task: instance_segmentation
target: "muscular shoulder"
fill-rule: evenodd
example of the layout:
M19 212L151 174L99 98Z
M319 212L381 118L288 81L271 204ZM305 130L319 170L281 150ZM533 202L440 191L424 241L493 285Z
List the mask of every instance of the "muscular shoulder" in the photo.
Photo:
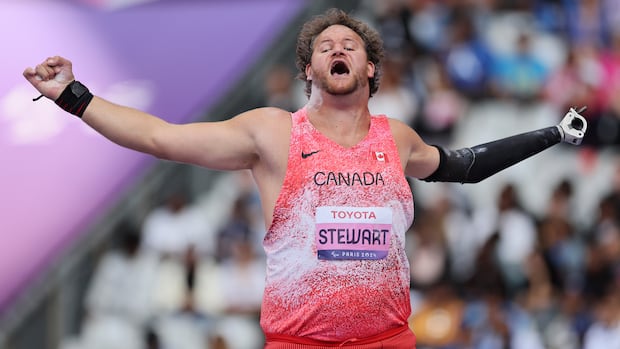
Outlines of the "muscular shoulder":
M238 117L245 127L249 128L255 140L259 140L262 138L278 137L282 136L287 137L290 135L291 121L291 113L282 109L270 107L265 107L263 108L257 108L239 115Z
M250 110L239 115L234 118L237 122L241 123L245 126L257 131L266 128L270 128L287 121L290 124L291 113L282 109L270 107L263 107Z
M388 118L388 122L393 135L397 145L399 149L404 148L410 149L414 146L416 142L420 142L422 141L418 134L409 126L403 122L399 120Z
M256 146L259 157L264 161L271 162L275 161L286 160L286 156L290 140L291 124L291 112L277 108L267 107L265 108L258 108L242 114L238 116L244 124L253 139Z
M393 136L399 152L402 165L406 175L418 178L424 178L432 173L438 164L438 159L436 149L424 142L417 132L406 124L398 120L392 119L388 119Z

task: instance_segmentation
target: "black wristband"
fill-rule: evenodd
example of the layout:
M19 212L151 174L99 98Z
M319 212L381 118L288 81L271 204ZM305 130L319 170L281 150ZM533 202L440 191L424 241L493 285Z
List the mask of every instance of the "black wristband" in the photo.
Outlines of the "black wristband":
M74 80L64 90L55 102L59 106L64 110L81 118L86 108L93 98L93 94L89 91L87 87L82 84L78 81Z

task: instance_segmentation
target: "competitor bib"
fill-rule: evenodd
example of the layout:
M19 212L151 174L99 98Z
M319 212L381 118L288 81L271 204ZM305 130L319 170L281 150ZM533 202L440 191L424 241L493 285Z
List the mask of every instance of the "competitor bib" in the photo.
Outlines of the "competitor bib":
M392 225L392 209L384 207L359 207L337 206L323 206L317 208L315 239L318 258L324 260L376 260L386 258L389 250Z

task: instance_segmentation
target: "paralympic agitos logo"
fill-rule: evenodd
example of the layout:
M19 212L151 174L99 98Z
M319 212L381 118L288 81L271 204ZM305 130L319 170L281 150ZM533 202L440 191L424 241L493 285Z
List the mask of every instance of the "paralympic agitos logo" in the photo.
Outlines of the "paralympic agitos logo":
M377 172L376 173L370 172L329 172L319 171L314 174L313 179L314 183L318 186L330 185L341 186L355 186L357 185L362 186L385 185L385 183L381 173Z

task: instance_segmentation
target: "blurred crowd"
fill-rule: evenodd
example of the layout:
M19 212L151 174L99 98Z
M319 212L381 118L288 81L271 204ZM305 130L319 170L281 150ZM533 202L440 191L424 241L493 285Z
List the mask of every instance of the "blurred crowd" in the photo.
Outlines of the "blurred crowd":
M464 114L468 104L492 99L527 104L545 102L559 118L569 107L587 105L590 130L586 143L597 147L616 144L620 141L618 131L620 108L620 2L616 0L522 0L518 1L482 0L448 1L392 0L388 1L366 1L366 16L382 33L388 54L385 64L385 74L380 95L372 102L378 109L409 122L423 135L449 137L451 130Z
M408 234L407 249L411 270L411 292L413 312L409 322L418 339L418 349L620 349L620 156L615 155L620 141L620 0L387 0L362 2L355 14L382 32L387 52L381 86L370 102L371 111L399 119L413 126L428 143L465 147L559 122L569 107L587 106L588 131L582 147L556 146L542 161L526 160L515 175L473 185L429 184L411 180L416 206L416 219ZM262 337L258 323L265 270L261 241L265 233L260 204L249 174L243 171L225 176L216 187L221 189L206 194L199 200L190 200L188 193L176 192L151 211L140 226L119 226L120 244L104 253L91 281L85 303L86 315L80 335L64 340L63 349L120 348L224 348L245 349L262 348ZM303 88L288 65L277 65L265 75L264 104L293 111L305 103Z

